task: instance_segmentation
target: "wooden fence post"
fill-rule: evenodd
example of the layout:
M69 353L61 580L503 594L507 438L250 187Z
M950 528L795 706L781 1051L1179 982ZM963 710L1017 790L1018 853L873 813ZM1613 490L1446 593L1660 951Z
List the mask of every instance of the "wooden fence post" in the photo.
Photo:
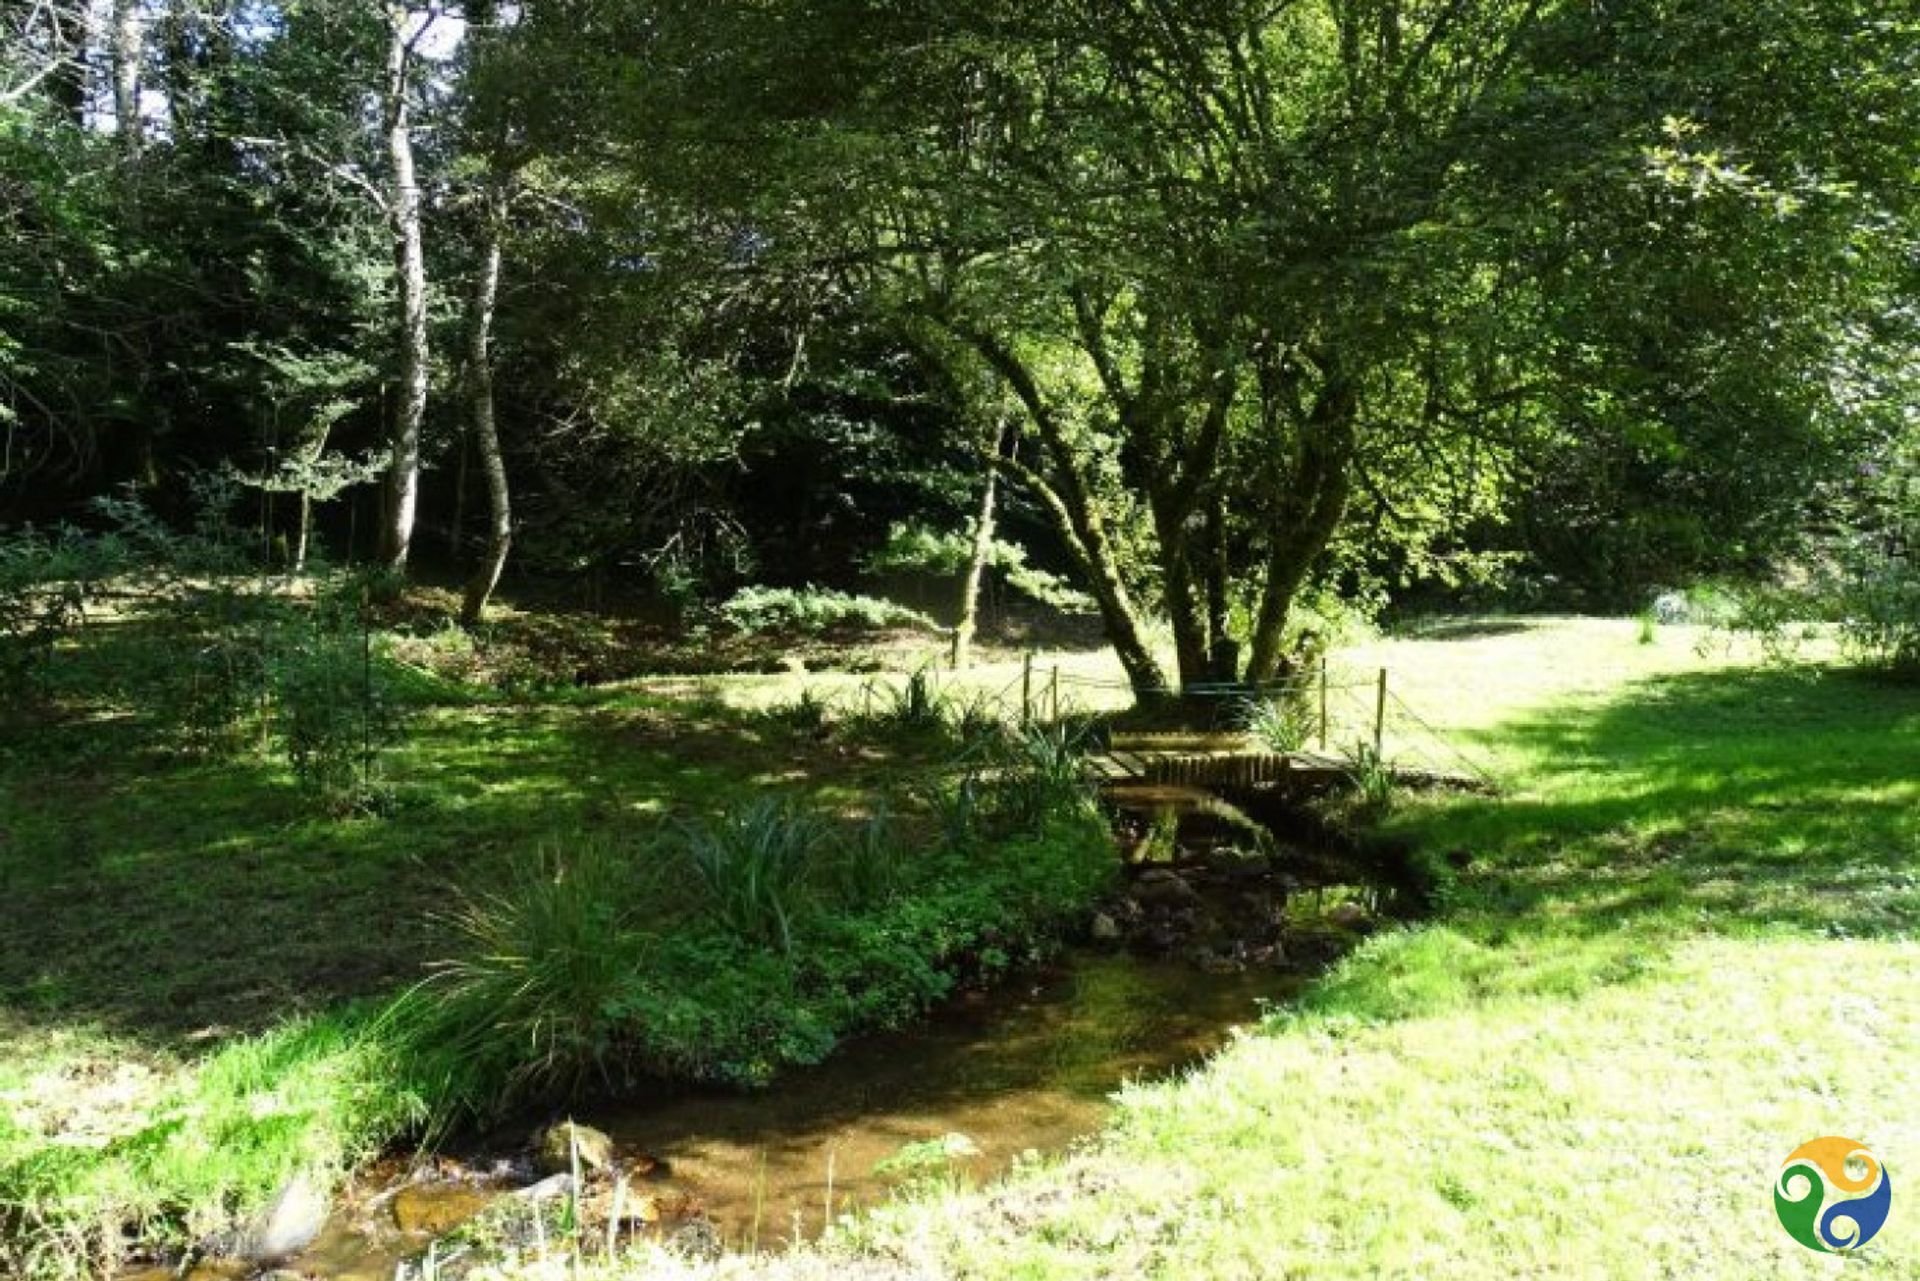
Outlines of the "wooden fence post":
M1030 650L1024 654L1021 682L1021 723L1023 728L1030 725L1032 721L1032 683L1034 660L1034 653Z
M1374 745L1376 757L1383 755L1384 743L1384 733L1388 693L1388 669L1382 667L1379 672L1376 702L1376 713L1374 731Z
M1057 662L1051 670L1050 686L1051 723L1058 723L1060 719L1059 687L1060 669Z

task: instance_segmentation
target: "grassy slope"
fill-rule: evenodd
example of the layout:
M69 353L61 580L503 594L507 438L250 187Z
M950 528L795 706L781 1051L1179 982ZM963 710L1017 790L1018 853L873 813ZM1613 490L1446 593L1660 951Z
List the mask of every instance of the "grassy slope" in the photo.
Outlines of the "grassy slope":
M498 882L512 857L575 834L621 836L655 813L712 811L760 787L780 787L836 804L925 771L927 749L911 745L832 745L706 704L614 695L554 704L427 707L391 770L400 801L390 818L338 821L315 815L282 772L250 760L188 764L123 747L124 737L74 733L0 753L0 1108L0 1218L63 1206L44 1247L58 1255L77 1251L87 1215L137 1218L190 1199L193 1232L218 1226L222 1208L257 1199L298 1169L340 1170L419 1108L342 1003L391 992L420 976L422 961L450 950L430 925L454 886L483 890Z
M1774 1222L1769 1183L1788 1152L1812 1136L1841 1133L1876 1147L1894 1176L1920 1167L1920 951L1920 690L1890 690L1838 673L1778 674L1696 654L1689 634L1669 630L1643 648L1629 623L1568 622L1378 647L1412 701L1497 762L1508 796L1429 801L1397 820L1437 848L1470 850L1476 860L1435 923L1376 939L1318 987L1304 1008L1277 1017L1189 1080L1127 1091L1112 1132L1095 1150L992 1190L895 1207L837 1248L960 1276L1397 1277L1749 1277L1829 1273L1843 1262L1802 1251ZM1920 1239L1897 1197L1893 1220L1859 1263L1883 1274L1920 1276ZM759 1266L812 1274L823 1261L799 1258Z

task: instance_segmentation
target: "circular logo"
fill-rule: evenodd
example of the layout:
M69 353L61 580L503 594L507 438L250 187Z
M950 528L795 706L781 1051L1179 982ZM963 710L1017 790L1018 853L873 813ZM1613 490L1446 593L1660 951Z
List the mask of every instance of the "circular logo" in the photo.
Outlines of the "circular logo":
M1781 1223L1797 1242L1812 1250L1827 1253L1850 1253L1871 1241L1884 1226L1891 1206L1890 1178L1880 1160L1862 1143L1842 1137L1825 1137L1803 1144L1787 1158L1774 1186L1774 1201Z

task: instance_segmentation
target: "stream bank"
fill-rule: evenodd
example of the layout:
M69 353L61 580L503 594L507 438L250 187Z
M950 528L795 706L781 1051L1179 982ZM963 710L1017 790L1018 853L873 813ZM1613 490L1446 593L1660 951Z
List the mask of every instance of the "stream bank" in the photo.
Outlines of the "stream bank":
M816 1236L838 1219L925 1177L988 1181L1029 1155L1061 1153L1103 1127L1113 1092L1130 1080L1160 1077L1198 1063L1271 1005L1288 999L1384 917L1404 911L1412 900L1371 858L1350 849L1306 851L1278 817L1218 796L1200 805L1134 796L1115 806L1115 824L1129 859L1119 885L1091 916L1085 941L1049 966L1012 973L991 990L966 989L916 1028L852 1040L824 1065L785 1073L773 1089L751 1092L664 1086L635 1101L579 1106L571 1115L585 1128L579 1183L551 1153L542 1161L538 1132L566 1116L530 1115L441 1155L395 1156L348 1187L317 1237L296 1251L249 1264L207 1264L188 1275L202 1279L278 1274L341 1281L387 1281L430 1249L441 1277L500 1250L556 1241L578 1226L594 1248L642 1236L694 1254L764 1249Z

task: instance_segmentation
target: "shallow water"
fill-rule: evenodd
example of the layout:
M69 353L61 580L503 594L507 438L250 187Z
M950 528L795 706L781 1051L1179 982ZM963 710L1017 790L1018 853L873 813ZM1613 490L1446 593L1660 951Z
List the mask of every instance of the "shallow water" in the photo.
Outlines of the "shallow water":
M1050 971L1017 979L995 993L963 1000L913 1032L856 1042L824 1067L791 1076L765 1095L692 1097L591 1115L623 1148L650 1153L669 1164L672 1182L697 1198L730 1245L750 1248L817 1233L833 1216L883 1197L895 1180L875 1167L911 1144L961 1135L977 1154L953 1162L967 1177L991 1177L1028 1150L1057 1151L1101 1128L1115 1090L1130 1079L1159 1076L1197 1061L1225 1042L1233 1026L1256 1020L1263 1004L1297 990L1299 977L1272 971L1210 976L1178 962L1149 962L1125 956L1084 954Z
M576 1120L609 1132L628 1172L658 1162L650 1178L633 1174L631 1197L658 1199L676 1217L704 1214L732 1249L769 1248L818 1233L834 1218L885 1197L907 1173L876 1168L907 1146L965 1136L949 1168L967 1179L987 1179L1008 1169L1025 1151L1057 1152L1101 1128L1119 1086L1194 1064L1303 982L1300 974L1271 970L1214 976L1180 962L1087 952L1040 972L1017 976L990 993L969 993L914 1029L853 1042L822 1067L790 1073L761 1093L675 1092L654 1100L577 1108ZM422 1253L432 1238L508 1191L504 1184L478 1191L470 1181L393 1186L370 1179L352 1193L314 1246L281 1266L298 1275L341 1281L392 1281L397 1265Z
M968 992L911 1030L853 1041L821 1067L784 1074L770 1090L752 1094L666 1089L652 1099L577 1108L573 1118L612 1136L624 1207L655 1230L705 1223L731 1249L764 1249L817 1235L838 1217L881 1200L917 1171L902 1165L903 1150L936 1146L951 1155L937 1172L979 1182L1004 1172L1026 1152L1056 1153L1102 1128L1116 1090L1132 1079L1159 1078L1198 1062L1273 1003L1292 996L1352 939L1352 903L1326 908L1324 889L1356 890L1379 906L1369 870L1301 848L1251 862L1234 853L1266 822L1217 797L1181 788L1179 794L1114 798L1134 841L1164 818L1175 819L1184 872L1206 891L1204 909L1188 886L1146 894L1147 865L1135 865L1134 888L1106 908L1129 922L1131 945L1168 955L1152 960L1136 951L1081 951L1044 970L1014 976L991 992ZM307 1251L279 1266L296 1275L335 1281L392 1281L401 1264L532 1177L524 1157L532 1120L475 1154L372 1172L349 1190L326 1229ZM588 1192L588 1222L607 1218L607 1180ZM1163 941L1156 923L1184 917L1184 941ZM1284 948L1259 942L1284 933Z

